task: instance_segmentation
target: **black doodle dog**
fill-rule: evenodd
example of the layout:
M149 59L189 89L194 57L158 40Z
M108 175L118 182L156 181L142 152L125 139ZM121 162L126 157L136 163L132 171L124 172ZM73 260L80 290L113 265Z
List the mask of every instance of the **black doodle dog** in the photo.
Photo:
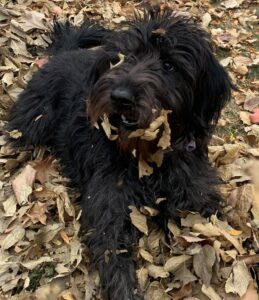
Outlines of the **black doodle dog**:
M207 155L207 146L221 111L230 98L231 84L227 74L214 57L208 36L204 31L185 18L176 15L168 8L162 12L154 10L145 13L143 18L136 18L125 31L111 31L87 21L79 29L70 24L55 24L52 38L53 42L49 49L51 56L48 63L35 74L9 113L7 131L17 129L23 134L20 138L12 141L15 146L38 145L47 145L52 147L64 166L64 171L78 187L82 195L83 226L91 232L87 239L87 243L92 255L92 261L99 271L104 298L116 300L141 299L141 295L136 292L136 285L134 264L131 257L132 246L136 241L137 233L130 220L130 205L140 207L145 205L160 210L159 221L176 217L179 210L197 211L206 216L216 211L221 198L216 189L218 182L215 170L209 165ZM138 159L131 153L137 150L137 156L148 160L148 156L157 150L155 141L149 142L138 137L130 139L129 134L137 129L147 129L162 110L170 110L168 121L171 129L170 138L171 147L165 151L162 166L153 165L153 174L139 178ZM94 125L107 115L111 124L116 127L118 138L114 141L109 140L102 129L97 129ZM156 199L162 197L167 199L157 204ZM110 254L108 261L104 258L108 250Z

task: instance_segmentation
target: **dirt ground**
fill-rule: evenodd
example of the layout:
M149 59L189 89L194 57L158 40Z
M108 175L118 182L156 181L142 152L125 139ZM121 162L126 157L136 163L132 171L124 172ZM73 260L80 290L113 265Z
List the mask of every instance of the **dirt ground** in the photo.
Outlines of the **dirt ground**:
M194 213L182 213L181 226L168 222L170 244L165 241L164 235L151 220L155 212L148 208L137 212L141 224L135 224L143 233L143 223L149 234L142 233L136 246L134 258L137 266L138 289L143 292L146 300L193 299L232 300L237 299L258 300L259 270L259 159L258 32L255 0L197 0L166 1L173 9L193 18L211 33L217 55L221 63L228 71L237 88L233 93L232 101L224 111L208 151L211 163L217 167L224 184L220 187L226 201L222 204L225 215L224 220L219 220L216 215L207 220ZM132 18L135 10L140 11L150 3L163 5L162 1L146 1L22 0L0 0L0 187L0 299L31 299L88 300L101 299L98 284L99 280L97 272L88 268L88 251L80 241L80 208L77 204L78 193L68 186L68 179L61 176L59 164L46 148L13 150L4 140L3 131L6 112L36 70L42 66L45 58L44 49L48 43L49 26L55 16L59 19L68 18L78 26L87 18L95 19L110 27L126 27L125 21ZM8 134L19 137L19 131Z

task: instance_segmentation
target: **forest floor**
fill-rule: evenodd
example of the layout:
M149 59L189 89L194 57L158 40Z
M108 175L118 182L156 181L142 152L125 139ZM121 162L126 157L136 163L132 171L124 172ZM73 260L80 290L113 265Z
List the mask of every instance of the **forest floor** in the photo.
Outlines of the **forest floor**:
M138 288L143 292L146 300L193 299L231 299L258 300L259 270L259 124L258 32L255 0L239 0L211 1L207 0L166 1L173 9L193 18L211 33L217 55L221 63L228 71L237 88L233 93L231 103L225 108L209 148L209 156L212 164L216 166L224 183L220 188L227 202L222 205L226 217L221 221L216 216L206 219L192 213L182 215L181 226L168 222L170 244L152 222L152 210L147 208L139 213L140 221L147 225L148 234L141 235L134 256L137 267ZM46 148L13 150L5 141L3 134L6 112L33 74L44 62L44 49L47 45L49 28L54 16L60 19L68 18L79 26L86 17L97 20L111 28L125 27L125 21L133 18L135 9L139 11L148 3L161 1L52 0L0 0L0 272L0 299L85 300L101 299L98 283L99 278L96 271L89 270L87 249L80 241L80 209L76 203L79 194L68 186L68 179L62 177L58 163Z

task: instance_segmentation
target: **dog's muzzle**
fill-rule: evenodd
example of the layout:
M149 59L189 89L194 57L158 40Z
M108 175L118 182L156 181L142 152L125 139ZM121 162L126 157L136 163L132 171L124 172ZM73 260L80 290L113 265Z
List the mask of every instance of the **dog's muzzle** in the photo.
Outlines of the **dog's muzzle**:
M112 104L116 112L116 113L113 117L113 119L117 119L115 121L120 122L125 127L128 129L133 129L137 127L138 123L138 114L136 108L135 96L131 89L126 87L115 87L111 92L111 96L110 94Z

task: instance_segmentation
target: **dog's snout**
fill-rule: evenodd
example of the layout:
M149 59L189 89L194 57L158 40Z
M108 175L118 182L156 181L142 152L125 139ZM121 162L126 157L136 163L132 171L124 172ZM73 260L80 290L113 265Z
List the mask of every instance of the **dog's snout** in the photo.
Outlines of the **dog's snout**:
M135 97L133 93L129 88L123 87L116 87L118 88L113 89L111 93L111 98L113 102L115 105L124 106L130 106L134 104Z

